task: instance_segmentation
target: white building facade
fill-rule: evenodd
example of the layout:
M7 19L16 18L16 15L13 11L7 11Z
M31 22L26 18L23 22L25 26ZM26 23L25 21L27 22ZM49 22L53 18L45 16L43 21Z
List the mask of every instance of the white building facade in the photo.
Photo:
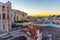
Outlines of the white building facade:
M11 30L11 2L7 1L9 2L4 3L0 2L0 32L6 32Z

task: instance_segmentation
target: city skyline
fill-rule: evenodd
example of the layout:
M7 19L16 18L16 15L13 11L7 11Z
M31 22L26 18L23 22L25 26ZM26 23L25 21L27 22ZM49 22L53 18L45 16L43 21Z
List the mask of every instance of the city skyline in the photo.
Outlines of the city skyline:
M59 3L60 5L60 0L0 0L0 2L5 2L10 1L12 3L12 7L13 9L17 9L25 12L29 14L27 15L35 15L33 16L37 15L42 16L43 15L44 16L53 15L51 14L60 15L60 7Z

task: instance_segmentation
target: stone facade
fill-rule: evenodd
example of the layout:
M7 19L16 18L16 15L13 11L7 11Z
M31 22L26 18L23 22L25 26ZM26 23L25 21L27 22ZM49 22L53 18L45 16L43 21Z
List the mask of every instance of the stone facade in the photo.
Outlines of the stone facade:
M27 19L27 13L17 10L14 10L15 16L15 21L18 21Z
M9 2L4 3L0 2L0 32L6 32L10 30L11 28L11 2L7 1Z
M11 30L12 28L11 29L11 24L15 22L16 21L20 21L22 19L26 19L27 17L27 13L17 10L11 8L11 2L7 1L9 2L4 3L0 2L0 32L6 32Z

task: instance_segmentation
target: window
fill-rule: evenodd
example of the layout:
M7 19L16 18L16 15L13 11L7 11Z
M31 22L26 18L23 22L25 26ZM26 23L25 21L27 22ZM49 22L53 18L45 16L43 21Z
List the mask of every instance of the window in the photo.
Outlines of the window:
M1 18L1 13L0 15L0 20Z
M5 6L2 6L2 8L5 8Z
M5 19L5 13L3 13L3 19Z
M7 14L7 19L9 19L9 14Z
M17 15L17 19L18 21L18 17Z
M21 15L24 16L24 14Z
M9 8L7 6L7 10L9 13Z
M5 9L5 6L2 6L2 11L6 10Z
M3 29L5 29L5 25L3 23Z

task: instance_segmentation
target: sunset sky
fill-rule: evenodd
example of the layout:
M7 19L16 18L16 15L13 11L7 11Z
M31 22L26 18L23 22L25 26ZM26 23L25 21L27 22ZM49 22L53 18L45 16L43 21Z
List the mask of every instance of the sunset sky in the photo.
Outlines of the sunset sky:
M49 14L52 15L52 14L59 15L60 13L60 0L10 0L8 1L11 1L12 5L13 10L14 9L17 9L25 12L29 14L27 15L29 15L36 16L34 15L41 16L48 16ZM8 0L0 0L0 2L7 2Z

